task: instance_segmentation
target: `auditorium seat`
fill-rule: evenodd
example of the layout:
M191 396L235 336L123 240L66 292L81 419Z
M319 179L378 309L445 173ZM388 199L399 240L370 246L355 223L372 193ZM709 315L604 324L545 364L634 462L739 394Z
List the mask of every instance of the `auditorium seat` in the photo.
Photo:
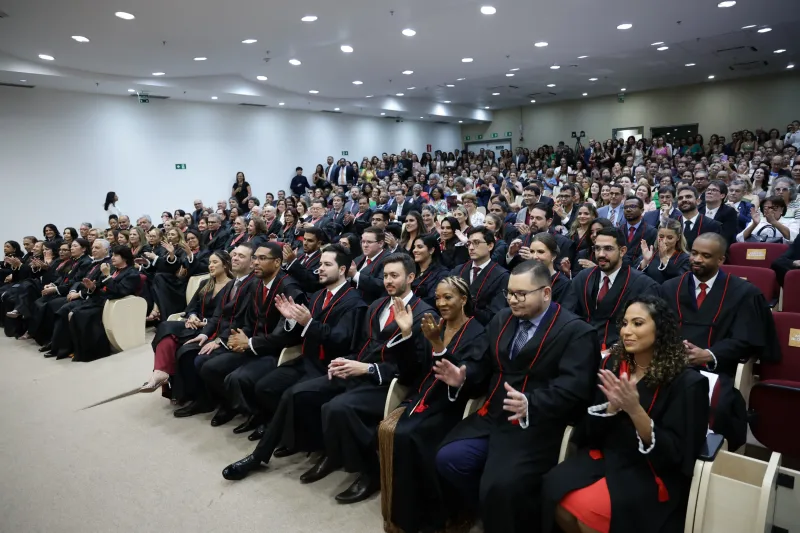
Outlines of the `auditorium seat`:
M771 308L776 307L778 303L780 294L780 286L778 285L775 272L769 268L764 268L752 266L745 266L724 264L722 268L726 273L734 275L748 281L757 287L761 291Z
M408 395L409 387L400 384L397 378L393 378L385 401L384 414L384 419L405 400Z
M784 296L781 310L785 312L796 313L800 313L800 270L791 270L785 274L783 290L784 295L790 295L789 299Z
M788 248L788 244L778 243L766 243L746 242L744 243L733 243L730 247L726 263L731 265L759 267L770 269L773 262L783 254Z
M486 396L482 396L478 398L469 399L465 407L464 413L462 418L466 418L473 413L477 411L480 407L486 400Z
M210 274L206 274L198 275L190 277L187 283L186 294L186 299L187 305L191 300L194 295L198 289L202 281L209 278Z
M797 414L800 409L800 314L796 313L781 312L773 314L779 343L781 348L781 361L777 363L762 362L760 366L760 380L753 385L748 406L750 414L750 427L754 437L767 448L792 457L800 458L800 430L797 425L791 422L797 419Z
M145 299L137 296L128 296L120 299L107 300L104 305L102 316L102 320L106 335L112 348L117 352L127 350L145 344L145 320L147 308L147 303Z
M302 352L302 345L296 345L288 347L282 349L278 362L278 366L297 358L301 356Z

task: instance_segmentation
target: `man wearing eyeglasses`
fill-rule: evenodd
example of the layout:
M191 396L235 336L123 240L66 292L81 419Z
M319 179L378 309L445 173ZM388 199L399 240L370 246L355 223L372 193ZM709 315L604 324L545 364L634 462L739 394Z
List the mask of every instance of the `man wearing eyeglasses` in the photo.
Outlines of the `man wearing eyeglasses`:
M362 233L361 244L363 254L354 259L347 272L347 276L351 281L352 286L359 290L365 302L369 305L377 299L386 295L383 279L383 262L388 254L385 249L385 234L382 229L375 227L369 227Z
M455 267L450 274L461 277L470 285L470 291L475 303L475 318L485 326L491 319L503 306L498 304L495 296L506 286L509 274L507 270L491 259L491 254L495 244L495 238L493 232L481 226L467 230L467 247L471 261Z
M713 180L709 184L705 192L705 205L700 207L699 210L705 217L713 219L721 225L720 233L726 240L726 242L731 243L735 242L738 231L738 212L733 208L724 203L728 193L728 187L722 180Z
M437 469L444 482L443 491L457 493L464 509L471 506L478 510L486 533L528 531L541 520L538 502L542 475L556 464L563 432L569 420L585 411L594 393L594 378L600 362L600 347L594 329L570 311L553 302L549 268L539 261L531 260L518 265L512 273L504 291L508 306L497 313L486 327L491 349L481 361L467 364L459 368L443 359L435 368L438 379L448 385L450 396L465 393L460 389L488 381L486 401L479 410L459 423L445 438L436 456Z
M624 266L623 259L627 251L625 238L617 228L605 228L598 231L595 239L594 250L597 266L581 270L574 278L570 287L574 300L578 302L576 313L596 329L603 350L609 350L619 339L618 320L624 312L628 300L645 294L658 295L658 284L645 274L629 266Z
M635 264L640 255L642 250L641 245L643 239L649 247L653 246L658 236L658 232L657 228L647 224L643 219L644 204L641 198L634 196L626 199L623 205L625 221L620 227L620 231L625 238L626 242L627 251L624 259L626 264Z

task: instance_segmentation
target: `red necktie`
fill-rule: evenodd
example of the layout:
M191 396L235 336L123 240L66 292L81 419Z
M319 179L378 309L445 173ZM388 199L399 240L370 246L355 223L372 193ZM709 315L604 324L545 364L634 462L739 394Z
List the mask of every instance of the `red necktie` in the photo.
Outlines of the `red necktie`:
M371 264L372 260L369 258L367 258L366 263L366 265L370 266L369 265Z
M472 270L473 271L472 282L474 282L479 274L481 269L479 268L481 267L473 267Z
M698 295L696 299L698 309L701 307L707 295L707 291L708 285L704 282L699 284L700 293Z
M632 226L630 227L629 228L628 237L628 241L629 243L632 242L636 231L636 228Z
M333 294L331 291L327 291L327 294L323 304L323 308L327 307L330 302L332 298Z
M389 314L386 321L385 326L384 324L384 329L394 322L395 318L394 309L394 305L392 301L390 301Z
M597 298L597 303L601 302L604 297L606 296L609 291L610 287L609 282L609 277L605 276L601 287L598 293Z

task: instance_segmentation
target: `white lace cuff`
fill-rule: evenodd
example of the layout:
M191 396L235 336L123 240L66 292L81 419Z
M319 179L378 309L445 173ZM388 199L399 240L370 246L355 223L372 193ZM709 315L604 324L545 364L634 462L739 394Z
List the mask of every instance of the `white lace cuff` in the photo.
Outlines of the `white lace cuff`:
M529 405L527 396L524 396L526 405L525 409L525 413L524 417L519 420L519 424L521 429L527 429L529 425L529 412L528 407Z
M607 412L609 406L609 402L605 402L605 403L592 406L587 409L588 414L593 416L604 417L608 417L615 416L619 411L611 413Z
M650 420L651 442L649 448L645 449L640 435L639 435L638 431L636 432L639 445L638 449L640 453L645 454L649 454L653 449L656 443L656 440L654 430L654 423L652 419Z
M458 398L458 396L460 392L464 385L462 382L462 385L457 388L454 396L451 394L451 390L455 388L448 385L447 388L448 400L451 402L455 402Z

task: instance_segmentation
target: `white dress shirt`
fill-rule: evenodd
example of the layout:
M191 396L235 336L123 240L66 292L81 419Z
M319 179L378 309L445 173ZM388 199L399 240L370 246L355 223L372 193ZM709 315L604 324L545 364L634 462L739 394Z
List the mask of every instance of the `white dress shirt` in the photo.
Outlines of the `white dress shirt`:
M598 291L602 286L605 278L609 278L609 291L613 287L615 280L621 269L621 267L615 271L610 274L606 274L605 272L601 272L601 275L599 280Z
M705 216L709 218L714 218L721 206L719 206L716 208L711 208L707 205L706 204L706 209Z
M470 283L474 282L476 277L481 274L484 269L488 266L491 261L491 258L480 265L473 264L473 265L470 269ZM477 267L479 270L476 275L473 269Z
M338 285L334 288L328 291L335 295L347 282L346 279L345 281ZM301 333L301 337L304 337L307 331L307 329L313 320L313 318L311 318L304 328ZM291 331L295 324L291 324L291 327L288 328L287 331ZM295 321L287 321L287 324ZM327 292L324 296L327 297ZM324 298L323 301L324 304Z
M358 285L361 271L367 267L372 265L370 264L376 260L375 259L385 250L381 250L380 252L371 257L364 261L362 266L356 273L352 279L356 282L356 286L358 289ZM369 265L368 266L368 261L370 263Z
M693 230L695 227L696 222L699 217L700 213L698 212L693 218L689 219L687 219L683 217L681 218L681 222L684 227L684 232L685 230L685 224L687 221L690 222L690 226L689 231Z
M714 276L705 282L703 282L707 285L706 294L706 298L711 290L719 274L719 270ZM712 357L713 361L706 366L711 370L715 370L717 366L717 360L713 352L709 349L706 349ZM696 298L700 295L701 290L699 286L701 282L697 277L693 275L693 279L695 286L695 296Z
M379 321L381 332L386 326L386 321L388 320L390 309L393 304L393 298L390 298L387 303L384 307L379 316ZM413 291L409 291L407 295L403 299L403 304L404 306L408 305L409 301L413 296ZM387 348L391 345L387 344Z

